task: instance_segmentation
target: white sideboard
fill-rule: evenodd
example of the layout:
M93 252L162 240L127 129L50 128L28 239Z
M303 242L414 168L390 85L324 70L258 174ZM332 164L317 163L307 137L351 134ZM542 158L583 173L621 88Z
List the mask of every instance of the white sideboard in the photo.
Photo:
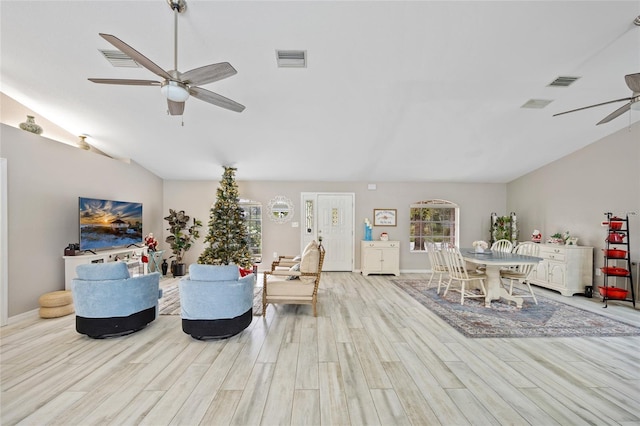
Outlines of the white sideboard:
M564 296L571 296L578 293L584 294L585 286L589 286L593 285L593 248L585 246L572 246L549 244L540 244L540 251L538 256L544 259L530 275L529 283L548 288L559 292Z
M71 285L72 279L76 277L76 267L81 264L96 263L103 263L117 261L123 261L127 262L130 272L132 276L142 273L147 273L143 270L147 264L141 262L141 256L147 253L147 246L139 248L135 247L117 249L102 251L97 251L96 254L83 254L72 256L63 256L65 263L65 290L71 290Z
M399 277L399 252L400 242L396 241L361 241L361 265L362 275L366 276L370 274L393 274Z

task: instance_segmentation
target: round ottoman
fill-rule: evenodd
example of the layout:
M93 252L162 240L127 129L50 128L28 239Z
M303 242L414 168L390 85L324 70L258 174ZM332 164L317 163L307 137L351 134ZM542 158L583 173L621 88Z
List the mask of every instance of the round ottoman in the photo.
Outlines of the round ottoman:
M43 294L38 300L40 308L39 311L40 318L55 318L75 313L71 291L63 290Z

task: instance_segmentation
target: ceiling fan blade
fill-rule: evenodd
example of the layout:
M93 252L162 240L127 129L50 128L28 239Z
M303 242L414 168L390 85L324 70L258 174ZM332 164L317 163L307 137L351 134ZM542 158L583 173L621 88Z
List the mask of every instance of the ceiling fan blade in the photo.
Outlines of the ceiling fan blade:
M636 74L625 75L625 80L628 86L634 93L634 95L640 93L640 73L636 73Z
M617 109L599 122L596 124L598 125L606 123L621 115L630 110L631 102Z
M116 37L109 34L99 33L99 35L135 61L157 75L165 79L170 80L174 78L171 75L135 49Z
M124 79L116 79L94 78L87 79L95 83L104 84L131 85L150 86L160 86L161 82L149 80Z
M633 97L626 97L628 98L623 98L615 100L605 102L597 104L579 108L554 114L553 115L554 117L557 116L582 110L591 108L608 104L617 102L626 101L633 99Z
M191 70L180 75L182 82L192 85L201 85L217 81L231 76L237 74L237 71L227 62L208 65Z
M237 112L242 112L246 107L234 101L215 93L199 87L190 87L189 92L190 95L201 100L223 108L231 110Z
M168 99L167 98L168 104L168 110L170 115L183 115L183 114L185 107L185 102L175 102Z

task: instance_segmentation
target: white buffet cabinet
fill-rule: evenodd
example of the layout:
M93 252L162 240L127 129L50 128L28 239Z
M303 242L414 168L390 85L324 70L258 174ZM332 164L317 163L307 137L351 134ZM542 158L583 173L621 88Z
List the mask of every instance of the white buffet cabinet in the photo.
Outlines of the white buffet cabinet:
M396 241L361 241L361 265L362 275L366 276L370 274L393 274L399 277L399 252L400 242Z
M584 294L585 286L589 286L593 285L593 248L585 246L572 246L549 244L540 244L540 250L538 256L544 259L532 272L529 283L548 288L559 292L564 296L571 296L578 293Z
M135 247L101 251L97 251L96 254L89 253L72 256L63 256L65 263L65 290L71 290L71 285L72 279L76 277L76 267L81 264L96 263L103 263L117 261L123 261L127 262L131 276L147 272L142 269L146 267L146 264L141 262L141 258L142 254L147 254L147 246L139 248Z

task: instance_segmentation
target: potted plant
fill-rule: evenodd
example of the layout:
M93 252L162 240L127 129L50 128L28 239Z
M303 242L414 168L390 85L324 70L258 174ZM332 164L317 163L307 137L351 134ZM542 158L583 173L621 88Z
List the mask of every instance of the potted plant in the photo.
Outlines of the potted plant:
M171 235L166 238L166 242L169 244L175 258L175 263L172 261L172 274L175 276L183 276L186 272L186 267L183 261L183 256L191 247L194 241L199 238L199 233L198 229L202 226L202 222L194 218L191 225L189 227L190 217L186 215L184 210L178 211L170 209L169 216L164 218L169 224L169 228L167 228Z

